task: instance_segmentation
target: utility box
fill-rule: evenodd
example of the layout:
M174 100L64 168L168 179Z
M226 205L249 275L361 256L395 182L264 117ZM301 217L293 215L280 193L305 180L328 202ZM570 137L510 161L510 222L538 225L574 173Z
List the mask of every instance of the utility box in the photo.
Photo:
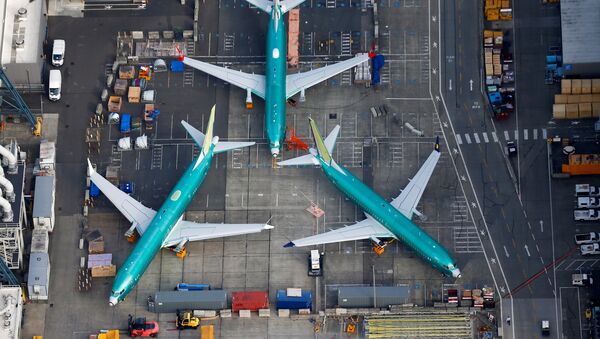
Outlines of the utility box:
M32 233L31 253L48 253L49 241L48 231L44 229L34 229Z
M226 308L227 304L227 295L225 290L203 290L201 291L159 291L155 293L154 298L149 298L148 303L148 309L150 312L161 313L174 313L178 310L221 310Z
M29 265L27 288L29 297L32 300L48 300L49 285L50 265L48 253L31 253Z
M49 232L53 231L55 220L54 206L55 204L55 176L37 176L35 184L33 212L32 214L34 229L43 229Z

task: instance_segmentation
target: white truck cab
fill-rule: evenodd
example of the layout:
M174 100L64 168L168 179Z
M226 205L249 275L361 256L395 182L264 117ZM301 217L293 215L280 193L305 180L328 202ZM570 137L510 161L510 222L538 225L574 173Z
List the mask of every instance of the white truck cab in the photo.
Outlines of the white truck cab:
M61 96L62 78L60 70L50 70L48 86L49 90L49 99L52 101L56 101L60 100Z
M595 255L600 254L600 244L596 243L592 243L594 244L587 244L581 245L580 250L582 255Z
M595 186L588 184L578 184L575 186L575 190L576 196L600 196L600 190Z
M309 266L308 275L311 276L321 276L322 274L322 257L321 252L320 254L318 250L311 250L310 254L308 258Z
M598 210L594 209L584 209L582 210L574 210L574 220L577 221L591 221L600 220L600 214Z
M577 245L594 243L596 242L600 242L600 235L596 232L591 232L587 233L575 234L575 241Z
M64 63L64 58L66 45L65 40L59 39L57 39L53 41L52 57L52 65L56 67L62 66Z
M599 197L578 197L577 202L577 207L580 208L599 208L600 206L600 202L598 198Z
M575 286L582 286L591 285L593 284L593 280L592 276L588 273L579 273L575 274L572 274L572 285Z

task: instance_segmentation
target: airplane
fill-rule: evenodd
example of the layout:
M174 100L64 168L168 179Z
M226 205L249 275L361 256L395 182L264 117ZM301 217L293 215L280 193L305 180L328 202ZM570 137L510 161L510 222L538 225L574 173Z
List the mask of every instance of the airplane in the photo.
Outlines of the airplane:
M285 135L286 101L293 96L300 93L300 102L305 102L305 90L327 79L368 60L368 54L363 53L344 61L306 72L287 75L287 46L285 26L283 15L291 9L301 4L305 0L274 0L274 2L267 0L245 0L270 15L268 27L266 49L266 75L252 74L217 66L212 64L184 57L179 49L179 59L185 64L236 86L246 91L246 108L252 108L252 94L260 97L265 100L265 127L271 153L275 159L279 153Z
M92 181L113 204L132 224L125 236L132 236L136 230L140 237L134 248L117 273L114 281L109 299L109 305L114 306L121 302L135 286L161 248L170 248L180 256L185 256L185 245L190 241L196 241L252 233L257 233L274 227L267 224L222 224L196 223L183 220L183 214L210 169L212 158L216 154L235 149L251 146L255 142L220 142L218 136L213 136L213 126L216 106L212 107L206 134L202 133L183 120L182 125L201 149L200 153L193 163L188 167L158 211L153 210L143 205L115 186L95 171L88 158L88 173Z
M355 240L370 239L374 242L374 248L377 253L382 253L386 245L391 242L380 239L392 239L402 241L421 256L431 265L445 275L457 278L461 278L461 273L455 261L441 245L418 226L411 221L413 214L423 217L416 207L440 157L440 151L439 138L437 138L434 149L415 176L398 196L389 203L383 198L335 161L331 156L341 127L337 125L327 137L323 139L313 119L309 118L311 128L316 147L309 150L309 154L283 161L277 165L282 166L320 165L328 178L333 184L364 211L367 218L352 225L289 242L284 247L299 247Z

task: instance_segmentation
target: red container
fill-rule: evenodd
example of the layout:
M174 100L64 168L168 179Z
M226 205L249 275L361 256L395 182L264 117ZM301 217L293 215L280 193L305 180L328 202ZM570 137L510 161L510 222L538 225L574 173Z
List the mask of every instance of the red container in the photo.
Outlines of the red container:
M232 292L232 309L234 313L240 310L245 310L256 311L260 309L265 309L269 308L268 292L258 291L254 291L250 292Z

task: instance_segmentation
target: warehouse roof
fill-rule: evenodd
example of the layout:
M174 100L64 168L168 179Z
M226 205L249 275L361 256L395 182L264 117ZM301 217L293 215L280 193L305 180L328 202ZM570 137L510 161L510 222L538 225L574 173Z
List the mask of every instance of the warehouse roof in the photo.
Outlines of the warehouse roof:
M39 59L42 52L39 36L41 27L43 8L43 1L15 0L0 0L0 18L4 20L0 25L0 35L2 39L1 48L1 57L0 61L4 65L11 63L34 63Z
M571 64L594 63L600 62L600 26L599 22L600 14L600 1L596 0L561 0L561 10L562 42L563 48L563 60L565 64Z

